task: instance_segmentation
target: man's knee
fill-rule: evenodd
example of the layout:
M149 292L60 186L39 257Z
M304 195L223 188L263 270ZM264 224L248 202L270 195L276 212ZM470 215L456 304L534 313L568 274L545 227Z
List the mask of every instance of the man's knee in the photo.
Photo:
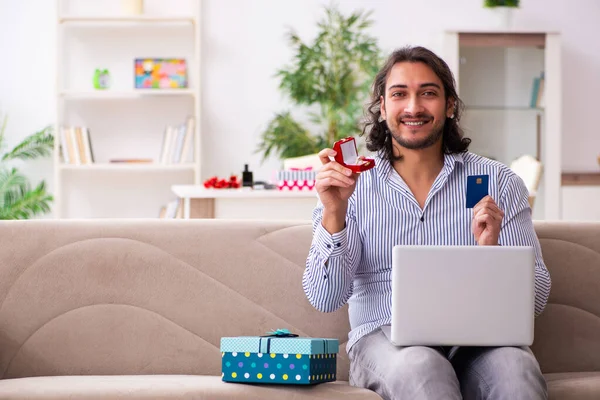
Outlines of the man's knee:
M351 366L351 383L356 386L365 387L374 391L386 399L460 399L460 393L459 384L451 364L441 353L432 348L416 346L401 348L391 348L387 352L362 354L354 359Z
M454 372L452 367L448 360L438 351L429 347L414 346L405 348L394 358L391 367L394 373L407 378L419 380L432 378L433 379L444 376L454 376Z
M391 374L392 379L389 379L388 386L390 392L401 395L396 398L427 399L458 399L460 395L459 385L453 367L446 357L433 348L416 346L403 349L393 362Z
M536 375L541 375L539 365L532 353L521 348L513 347L503 347L492 350L489 356L489 360L490 367L494 369L494 375L501 379L518 379L529 376Z
M532 353L521 348L511 347L501 347L489 351L473 364L468 372L467 382L470 381L471 390L466 391L473 394L473 389L480 394L486 394L490 399L501 398L524 399L545 399L547 395L547 387L538 363ZM465 399L473 398L467 395Z

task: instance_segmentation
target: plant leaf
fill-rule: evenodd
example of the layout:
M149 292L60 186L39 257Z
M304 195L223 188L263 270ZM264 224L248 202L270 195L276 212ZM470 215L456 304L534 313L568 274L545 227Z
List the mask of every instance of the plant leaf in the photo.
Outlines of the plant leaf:
M52 133L53 129L51 124L40 131L28 136L11 151L2 157L2 161L17 159L27 160L50 155L54 141L54 137Z
M45 183L43 180L35 189L24 191L18 196L10 204L6 204L0 208L0 219L4 220L9 219L28 219L36 215L46 213L50 211L50 202L54 199L46 190Z
M50 211L50 204L54 198L46 190L45 182L43 181L32 190L28 179L15 168L8 168L0 163L0 219L24 219ZM50 154L54 141L52 133L52 125L45 128L27 137L9 153L4 154L2 161L21 159L26 160ZM3 143L7 118L5 115L0 130L0 148Z
M0 208L11 205L22 193L28 190L27 179L14 168L10 169L4 168L0 170Z
M283 112L275 116L270 122L267 128L263 133L261 142L256 151L263 153L262 162L272 154L279 156L281 158L288 158L318 152L319 148L318 146L319 142L303 127L296 121L293 118L289 112Z

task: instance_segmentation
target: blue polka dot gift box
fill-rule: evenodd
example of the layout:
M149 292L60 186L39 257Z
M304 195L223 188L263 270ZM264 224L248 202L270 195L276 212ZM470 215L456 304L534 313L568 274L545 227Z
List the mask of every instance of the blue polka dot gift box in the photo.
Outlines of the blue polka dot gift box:
M339 348L338 339L300 337L284 329L278 329L267 336L225 337L221 338L222 365L222 380L226 382L276 384L312 385L336 380L337 355Z

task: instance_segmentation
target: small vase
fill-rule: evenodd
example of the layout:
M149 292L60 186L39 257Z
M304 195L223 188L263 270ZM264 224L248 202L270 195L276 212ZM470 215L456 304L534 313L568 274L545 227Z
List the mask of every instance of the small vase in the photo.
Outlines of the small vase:
M513 28L514 15L516 8L512 7L499 6L491 9L492 13L493 13L495 22L496 28L505 29L509 29Z
M143 12L143 0L121 0L121 7L123 14L128 15L141 15Z

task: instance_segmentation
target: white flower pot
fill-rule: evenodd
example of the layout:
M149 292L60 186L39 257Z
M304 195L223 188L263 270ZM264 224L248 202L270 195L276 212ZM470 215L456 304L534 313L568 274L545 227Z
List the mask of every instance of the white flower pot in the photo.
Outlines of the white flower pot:
M509 29L513 28L514 20L514 15L517 9L514 7L506 7L501 6L495 7L490 9L493 15L494 25L495 28L504 29Z

